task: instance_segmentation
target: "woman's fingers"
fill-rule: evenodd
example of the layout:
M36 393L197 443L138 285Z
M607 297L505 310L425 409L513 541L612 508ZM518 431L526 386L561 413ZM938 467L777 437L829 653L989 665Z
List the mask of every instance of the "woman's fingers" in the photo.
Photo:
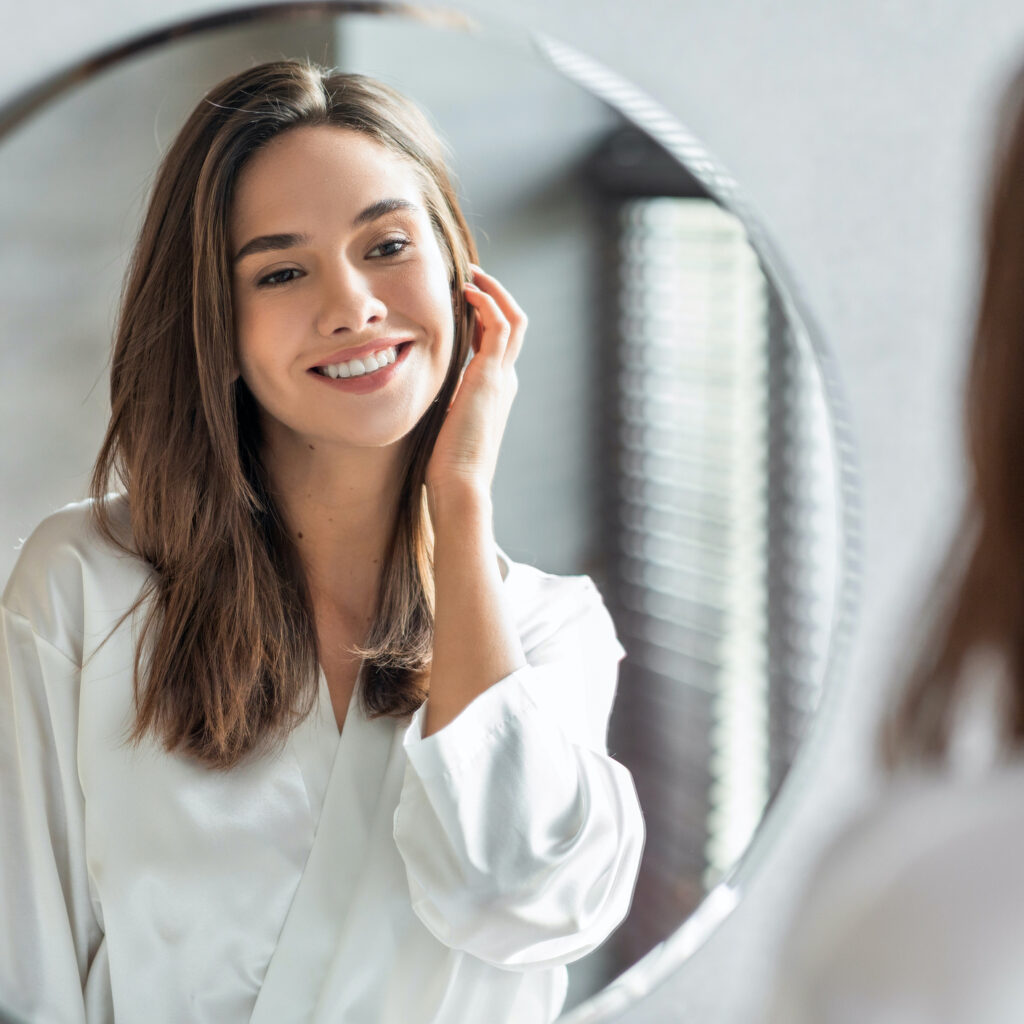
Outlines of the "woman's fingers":
M470 264L470 268L473 272L474 282L484 291L494 297L511 324L520 325L525 329L527 322L527 316L505 287L494 277L488 274L475 264Z
M467 297L481 297L482 301L473 303L483 321L485 333L495 332L493 338L488 338L495 346L492 352L504 366L514 362L520 352L528 321L526 314L507 290L496 279L475 265L470 264L474 275L473 286L467 289Z
M475 283L467 282L465 288L466 299L476 311L479 335L473 339L477 342L476 357L493 363L497 367L502 366L504 357L512 331L510 323L493 297L482 290Z
M511 327L493 298L485 293L472 282L466 282L465 287L466 299L476 311L476 332L473 339L477 357L490 358L500 365L511 331Z

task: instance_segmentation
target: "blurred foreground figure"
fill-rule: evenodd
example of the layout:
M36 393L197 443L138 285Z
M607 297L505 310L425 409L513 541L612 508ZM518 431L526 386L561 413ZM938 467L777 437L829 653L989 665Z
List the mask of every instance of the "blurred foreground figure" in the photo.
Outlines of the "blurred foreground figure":
M879 749L893 782L885 797L835 844L809 886L783 953L770 1020L779 1024L933 1024L1018 1024L1024 1020L1024 633L1024 69L1006 93L997 139L984 239L986 260L966 393L966 435L969 464L969 491L963 521L943 570L931 627L913 671L885 722Z

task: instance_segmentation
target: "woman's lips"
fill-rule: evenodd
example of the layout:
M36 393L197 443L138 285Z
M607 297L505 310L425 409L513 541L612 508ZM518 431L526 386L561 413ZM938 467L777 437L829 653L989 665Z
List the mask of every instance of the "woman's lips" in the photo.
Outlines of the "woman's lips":
M412 338L395 338L380 338L360 346L339 350L315 364L311 369L344 363L393 347L397 349L400 345L411 344Z
M356 377L342 378L330 378L312 367L308 372L320 382L337 390L355 394L363 394L379 390L387 385L396 375L404 363L413 344L407 341L396 344L396 361L387 366ZM364 354L379 350L379 342L376 348L370 347L364 350ZM335 362L344 362L359 356L355 355ZM322 365L332 365L332 363L327 363Z

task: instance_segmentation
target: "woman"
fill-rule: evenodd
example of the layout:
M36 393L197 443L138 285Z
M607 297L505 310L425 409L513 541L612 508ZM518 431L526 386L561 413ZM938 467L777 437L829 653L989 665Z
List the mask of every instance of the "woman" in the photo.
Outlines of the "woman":
M1001 118L986 220L986 260L966 393L966 422L970 477L965 517L940 578L941 600L915 669L883 725L880 750L890 777L889 792L833 845L808 889L782 958L773 1020L793 1024L857 1021L941 1021L950 1024L1006 1024L1024 1019L1024 978L1019 961L1024 944L1024 760L1024 397L1024 68L1007 91Z
M44 1021L248 1021L445 1022L552 1021L566 996L566 964L596 947L626 915L638 868L644 830L630 773L606 755L605 736L621 651L602 601L587 577L557 578L505 558L492 538L490 488L527 320L505 288L470 262L476 254L431 129L410 103L377 82L284 60L245 71L214 88L191 115L160 168L126 284L112 364L112 417L94 472L93 499L49 517L26 543L5 593L2 701L0 1017ZM125 493L105 495L112 475Z

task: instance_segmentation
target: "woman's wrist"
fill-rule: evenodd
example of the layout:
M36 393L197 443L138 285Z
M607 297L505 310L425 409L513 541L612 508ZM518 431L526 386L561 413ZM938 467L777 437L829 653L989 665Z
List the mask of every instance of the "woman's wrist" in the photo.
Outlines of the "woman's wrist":
M427 484L427 502L435 533L442 527L454 522L464 525L478 523L485 524L490 527L493 515L493 506L490 488L474 481L461 481Z
M423 736L429 736L454 719L479 694L527 663L512 612L504 595L492 523L492 506L489 488L455 485L427 489L430 512L434 523L435 607L433 655Z

